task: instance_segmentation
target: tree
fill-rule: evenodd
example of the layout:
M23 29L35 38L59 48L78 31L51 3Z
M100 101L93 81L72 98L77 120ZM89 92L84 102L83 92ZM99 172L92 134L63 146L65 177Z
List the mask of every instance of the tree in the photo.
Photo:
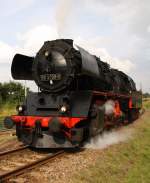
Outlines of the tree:
M150 93L143 93L143 97L145 98L149 98L150 97Z
M0 83L0 104L5 103L13 103L15 104L22 101L25 96L24 97L25 92L24 91L24 87L21 83L15 82L11 82L13 81L5 83Z

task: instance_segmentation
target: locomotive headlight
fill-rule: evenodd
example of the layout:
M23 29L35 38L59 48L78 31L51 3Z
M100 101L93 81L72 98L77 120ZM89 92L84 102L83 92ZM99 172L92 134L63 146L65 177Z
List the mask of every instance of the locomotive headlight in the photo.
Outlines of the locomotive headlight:
M22 105L18 105L16 108L17 112L23 112L24 108Z
M21 106L19 106L18 111L21 112L23 111L23 107Z
M67 107L66 106L62 106L60 109L61 112L64 113L67 111Z

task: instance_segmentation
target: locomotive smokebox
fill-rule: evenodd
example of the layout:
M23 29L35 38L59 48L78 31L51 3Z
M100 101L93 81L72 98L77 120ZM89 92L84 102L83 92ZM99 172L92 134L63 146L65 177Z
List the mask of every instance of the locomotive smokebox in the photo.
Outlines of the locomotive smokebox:
M11 73L13 78L17 80L33 80L32 73L32 66L34 58L32 57L27 56L19 54L16 54L13 59L11 69Z
M74 76L75 70L74 66L72 63L72 61L74 57L72 48L73 42L72 40L56 40L54 41L48 41L44 43L44 44L37 54L34 60L33 67L32 65L33 70L33 74L34 80L39 87L44 91L56 92L61 91L70 85L72 81L72 77Z

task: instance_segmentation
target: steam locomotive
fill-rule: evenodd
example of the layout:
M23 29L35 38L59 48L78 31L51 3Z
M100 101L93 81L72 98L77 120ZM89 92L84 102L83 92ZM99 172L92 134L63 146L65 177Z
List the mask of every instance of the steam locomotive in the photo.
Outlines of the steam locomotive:
M82 48L73 44L73 40L67 39L58 39L60 40L46 41L35 57L30 57L20 54L16 54L13 59L11 69L12 77L17 80L34 80L39 88L38 92L29 92L25 100L22 105L17 106L18 114L6 117L4 123L7 128L11 128L15 125L17 138L28 146L39 148L64 148L77 147L83 144L88 139L100 133L105 129L118 125L131 122L138 118L139 112L142 106L141 92L136 90L136 87L134 81L124 73L115 69L110 68L108 64L102 61L96 56L92 55Z

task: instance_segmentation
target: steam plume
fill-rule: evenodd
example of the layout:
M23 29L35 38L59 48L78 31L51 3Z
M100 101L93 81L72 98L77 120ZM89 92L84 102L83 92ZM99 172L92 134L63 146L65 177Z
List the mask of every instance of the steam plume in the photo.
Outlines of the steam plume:
M115 105L114 101L110 100L108 101L104 104L105 112L105 114L108 115L113 114L115 106Z
M91 139L91 141L85 145L85 148L99 149L103 149L108 147L109 146L113 144L117 144L117 143L125 141L131 137L132 131L130 130L127 131L122 129L118 131L106 132L105 132L101 135L99 135Z
M59 37L62 37L66 27L67 27L67 24L70 17L72 8L73 0L59 0L58 2L58 6L56 12L56 20L58 31Z

